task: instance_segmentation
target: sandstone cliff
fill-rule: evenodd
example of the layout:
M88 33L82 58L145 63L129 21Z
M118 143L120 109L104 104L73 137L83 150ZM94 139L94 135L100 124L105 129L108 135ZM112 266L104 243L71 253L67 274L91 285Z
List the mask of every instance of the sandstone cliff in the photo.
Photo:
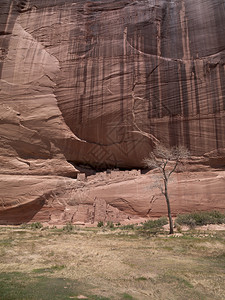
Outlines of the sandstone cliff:
M225 145L225 41L224 37L225 19L225 4L223 0L118 0L78 0L16 0L1 0L0 9L0 172L1 179L0 216L2 222L18 222L30 220L41 210L43 220L54 219L52 211L61 211L66 220L66 209L74 191L83 188L73 179L78 171L73 165L87 164L97 168L116 167L128 168L141 167L142 160L151 150L156 140L170 146L182 144L189 148L193 157L197 157L198 164L193 163L192 171L199 171L200 165L204 173L199 174L199 178L208 178L209 182L205 181L196 186L196 196L194 202L179 203L179 198L193 199L193 195L188 188L176 197L176 207L183 211L194 208L224 208L224 189ZM99 197L107 203L125 214L143 215L148 208L149 196L125 196L125 201L135 207L133 212L118 201L114 191L110 201L103 190L100 194L94 193L83 203L96 207ZM118 190L127 193L130 188L121 180ZM206 195L203 190L211 183L213 187ZM164 206L159 204L157 214L164 212ZM75 206L79 211L80 203L75 196ZM140 131L146 132L150 138L141 135ZM139 177L145 181L147 177Z

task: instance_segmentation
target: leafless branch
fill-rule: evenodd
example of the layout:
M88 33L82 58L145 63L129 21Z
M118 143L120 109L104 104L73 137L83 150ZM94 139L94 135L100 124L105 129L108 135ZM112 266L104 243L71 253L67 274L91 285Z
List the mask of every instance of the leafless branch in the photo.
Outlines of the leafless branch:
M168 189L168 184L171 176L175 171L179 163L184 159L188 158L190 152L186 148L182 146L170 148L167 148L162 145L156 145L152 153L150 153L149 157L145 158L144 161L145 165L151 168L158 169L161 176L160 180L157 180L154 185L158 187L164 196L167 204L168 215L170 228L170 233L173 234L173 220L172 220L170 204Z

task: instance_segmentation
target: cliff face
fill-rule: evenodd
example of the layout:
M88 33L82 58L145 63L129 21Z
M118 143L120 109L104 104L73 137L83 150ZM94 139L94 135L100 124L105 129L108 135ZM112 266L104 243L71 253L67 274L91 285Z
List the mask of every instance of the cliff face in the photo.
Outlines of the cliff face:
M225 19L225 4L223 0L138 0L100 0L96 1L78 0L20 0L16 1L1 0L0 8L0 72L1 76L0 109L0 171L3 185L1 192L2 209L6 217L6 209L21 207L33 203L32 208L37 207L33 215L50 199L57 199L62 207L66 206L64 196L65 182L71 182L64 177L74 177L78 171L67 161L101 167L140 167L142 160L149 152L157 140L169 146L184 144L189 148L193 156L197 156L204 164L209 166L208 172L212 172L214 167L225 168L225 66L225 41L224 37ZM66 184L67 191L71 190L74 183ZM140 134L141 130L148 133L148 138Z

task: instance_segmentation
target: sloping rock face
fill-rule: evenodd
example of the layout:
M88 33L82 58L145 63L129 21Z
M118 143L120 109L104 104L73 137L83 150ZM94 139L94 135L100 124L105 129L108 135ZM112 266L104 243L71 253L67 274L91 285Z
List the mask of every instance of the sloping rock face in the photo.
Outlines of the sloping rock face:
M223 0L136 0L88 0L16 0L1 0L0 9L0 170L1 177L0 214L1 222L24 222L38 218L49 221L59 219L70 220L72 215L73 221L93 222L93 215L102 215L103 211L110 211L112 203L105 194L93 194L88 201L92 208L80 206L80 201L74 200L78 207L72 209L69 202L75 189L82 190L82 186L69 177L76 177L78 170L71 164L85 164L100 168L118 167L127 168L141 167L143 159L158 141L170 146L182 144L188 147L193 155L199 158L198 162L206 166L205 171L207 177L214 178L214 168L225 170L225 41L224 37L225 19L225 5ZM221 195L221 181L214 179L214 188L202 198L202 187L198 198L203 208L207 210L207 202L215 196L218 187ZM119 219L133 213L118 202L112 206L111 218ZM135 214L140 216L148 208L149 196L145 195L141 203L142 210L138 209L138 199L133 199L137 206ZM223 196L216 196L216 207L223 208ZM185 211L194 207L190 202L180 206ZM128 188L121 182L121 191ZM50 212L57 210L56 216ZM128 196L128 204L132 201ZM164 213L164 205L160 211ZM147 133L147 137L141 133Z

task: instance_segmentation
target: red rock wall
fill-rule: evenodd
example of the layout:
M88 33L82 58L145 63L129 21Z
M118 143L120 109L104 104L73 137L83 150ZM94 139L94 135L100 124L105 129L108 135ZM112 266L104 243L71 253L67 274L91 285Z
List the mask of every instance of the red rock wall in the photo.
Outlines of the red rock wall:
M185 144L194 156L198 156L201 162L213 168L225 168L225 114L225 41L224 37L225 19L225 4L223 0L148 0L119 0L80 1L72 0L65 1L57 0L1 0L0 9L0 141L0 171L4 184L1 194L2 210L34 201L28 196L33 193L32 183L45 181L40 191L35 189L35 201L55 189L55 181L58 182L58 176L74 177L78 171L67 161L101 167L140 167L143 159L149 152L157 139L167 145ZM149 133L150 139L140 134L140 130ZM22 176L29 176L22 179L26 184L20 187ZM23 197L20 196L19 189L23 189ZM49 180L49 176L54 176L54 181ZM8 191L12 187L12 193Z

